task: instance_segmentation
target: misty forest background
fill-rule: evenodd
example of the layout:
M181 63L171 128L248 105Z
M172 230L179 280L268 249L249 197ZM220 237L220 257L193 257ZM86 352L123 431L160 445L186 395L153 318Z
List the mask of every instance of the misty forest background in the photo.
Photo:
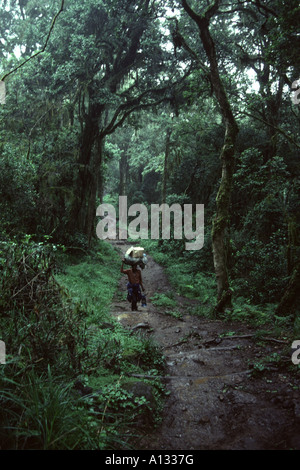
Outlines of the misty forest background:
M143 338L130 338L118 327L106 328L110 302L118 284L120 257L111 246L96 237L96 207L104 201L118 206L119 195L128 196L128 207L133 203L205 204L205 244L200 251L185 251L185 240L150 240L139 242L160 263L164 265L176 292L200 300L194 314L256 322L257 326L270 325L300 334L299 309L300 262L299 241L299 131L300 109L293 83L300 78L299 43L300 7L296 0L215 1L173 0L76 0L70 1L2 0L0 14L1 78L6 83L6 103L0 106L0 134L1 338L6 344L7 364L0 369L2 385L1 436L3 448L57 448L97 448L125 445L119 433L131 414L150 404L134 400L113 378L134 367L126 350L139 351L145 371L162 366L155 345ZM101 387L103 393L96 406L83 399L74 406L74 380L81 387L86 383ZM91 336L87 328L95 324L104 326ZM74 426L83 432L72 432Z

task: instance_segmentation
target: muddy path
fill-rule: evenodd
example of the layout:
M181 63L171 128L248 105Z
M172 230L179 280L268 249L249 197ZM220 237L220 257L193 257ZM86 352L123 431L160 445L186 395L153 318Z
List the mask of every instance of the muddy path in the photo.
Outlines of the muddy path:
M148 264L142 273L147 296L147 307L139 307L139 312L131 312L129 302L115 299L112 306L112 313L127 328L144 328L155 340L163 350L166 363L166 369L163 380L169 392L165 405L162 422L158 428L148 430L135 442L134 447L139 450L255 450L300 449L300 401L299 384L292 370L291 354L287 353L283 367L272 360L259 369L258 365L266 357L273 358L287 350L287 345L270 337L262 342L255 339L255 331L240 323L226 322L201 318L190 314L195 301L177 296L177 309L183 315L180 319L167 315L165 309L155 307L150 300L154 293L166 293L172 289L162 267L150 257ZM120 242L111 242L120 248L120 259L129 246ZM120 275L120 292L126 292L126 275ZM257 373L253 374L257 367Z

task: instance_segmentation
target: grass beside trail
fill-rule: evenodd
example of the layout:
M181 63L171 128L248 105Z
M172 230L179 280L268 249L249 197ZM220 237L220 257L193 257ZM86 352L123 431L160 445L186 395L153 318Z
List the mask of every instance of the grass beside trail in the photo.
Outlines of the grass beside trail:
M2 336L7 346L6 364L0 367L0 440L2 449L87 449L126 449L130 444L130 436L139 433L142 426L154 426L159 421L164 388L156 377L164 366L164 359L160 349L149 337L125 329L110 315L110 307L119 281L119 255L108 243L101 241L93 251L85 253L81 250L71 253L54 251L55 260L53 264L53 245L35 243L27 240L22 244L5 244L6 256L0 259L4 267L2 306L4 310ZM151 381L142 381L129 376L134 373L154 376ZM19 292L18 298L12 302L11 292ZM54 281L51 271L55 265Z
M121 412L124 418L124 424L128 420L132 423L143 413L150 413L152 425L161 420L159 416L164 390L159 381L141 381L128 377L132 373L144 373L155 376L164 368L164 356L153 340L140 332L134 334L121 326L117 320L110 315L110 307L114 296L123 296L122 292L117 292L120 275L120 256L112 246L105 242L99 242L99 249L91 255L74 256L74 255L64 257L62 272L56 275L58 282L67 289L74 301L84 302L87 307L86 325L90 333L88 342L89 354L96 358L91 368L86 370L81 379L84 385L97 390L101 389L103 405L108 406L108 412L116 413ZM147 383L152 390L146 392L147 398L139 393L135 397L130 390L138 382Z
M59 258L61 267L59 272L56 276L57 281L68 290L74 302L79 301L88 303L88 307L89 313L86 319L88 324L96 322L111 320L109 313L109 308L117 288L120 275L119 263L120 257L116 251L109 243L99 242L97 250L89 254L85 255L80 253L72 254L64 254Z

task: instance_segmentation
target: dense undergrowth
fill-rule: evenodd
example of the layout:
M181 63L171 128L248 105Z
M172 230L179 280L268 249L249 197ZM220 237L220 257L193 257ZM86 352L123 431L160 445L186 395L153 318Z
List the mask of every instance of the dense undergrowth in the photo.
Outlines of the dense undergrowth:
M155 261L164 266L166 273L175 292L179 295L199 300L195 307L190 307L189 313L210 318L215 318L215 312L214 308L217 302L215 276L206 258L205 247L203 254L197 253L192 253L182 250L182 243L172 240L165 244L155 240L143 240L142 244ZM294 337L300 336L300 319L291 315L283 316L274 315L277 304L269 301L268 297L264 297L262 302L254 302L249 290L241 289L242 280L233 278L231 287L233 294L233 307L222 314L218 314L218 318L224 321L238 321L243 322L259 330L267 329L273 335L277 337L290 335ZM164 306L176 315L176 305L173 292L155 297L154 302ZM257 293L257 300L266 287L260 281L260 288L256 287ZM201 266L207 266L203 270Z
M99 449L128 448L132 436L138 427L156 424L159 420L160 409L164 392L159 380L153 379L150 384L129 377L130 373L144 372L155 377L164 365L163 357L159 349L150 339L123 329L109 314L109 306L116 291L119 274L118 254L107 243L101 242L90 252L70 252L49 243L36 243L28 237L20 242L2 242L0 262L2 293L0 307L1 324L0 339L6 343L6 363L0 365L0 443L1 449Z
M156 376L164 369L164 358L160 349L151 338L140 333L134 334L123 328L110 314L110 305L117 292L119 276L119 255L108 243L101 241L90 251L81 248L69 250L46 242L35 242L28 236L22 240L1 242L0 268L1 272L1 292L0 309L1 325L0 338L6 345L6 363L0 365L0 449L127 449L133 436L145 428L159 423L165 390ZM186 252L176 255L171 243L167 249L158 242L144 240L143 245L156 261L163 265L173 288L170 292L155 294L151 301L166 313L180 318L182 314L177 308L176 294L199 300L190 310L190 314L214 318L214 307L216 300L215 278L211 271L201 271L199 261ZM256 328L258 335L267 332L278 338L300 333L299 320L274 315L275 303L255 304L237 291L232 309L220 317L224 322L231 320L244 322ZM150 381L133 378L136 374L154 376Z

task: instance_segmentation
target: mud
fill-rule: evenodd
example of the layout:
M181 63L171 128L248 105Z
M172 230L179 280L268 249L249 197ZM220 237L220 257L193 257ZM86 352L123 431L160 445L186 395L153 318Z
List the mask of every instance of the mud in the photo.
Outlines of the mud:
M145 450L253 450L300 449L300 402L299 385L295 371L296 366L292 364L288 343L269 337L259 341L255 337L255 330L239 322L234 323L201 318L191 314L195 301L177 296L178 311L183 315L179 319L166 314L165 309L156 307L151 303L151 298L155 292L166 293L172 289L162 267L150 257L148 264L142 273L147 296L147 307L139 307L139 312L131 312L129 303L125 300L121 301L116 298L112 306L112 312L124 327L134 329L143 328L160 346L164 353L166 368L162 378L169 392L163 412L161 425L156 429L147 430L134 444L135 449ZM275 353L282 358L279 362L271 361L260 370L257 366L263 358L270 357ZM116 242L120 250L120 261L129 245ZM120 291L126 292L126 275L120 277Z

